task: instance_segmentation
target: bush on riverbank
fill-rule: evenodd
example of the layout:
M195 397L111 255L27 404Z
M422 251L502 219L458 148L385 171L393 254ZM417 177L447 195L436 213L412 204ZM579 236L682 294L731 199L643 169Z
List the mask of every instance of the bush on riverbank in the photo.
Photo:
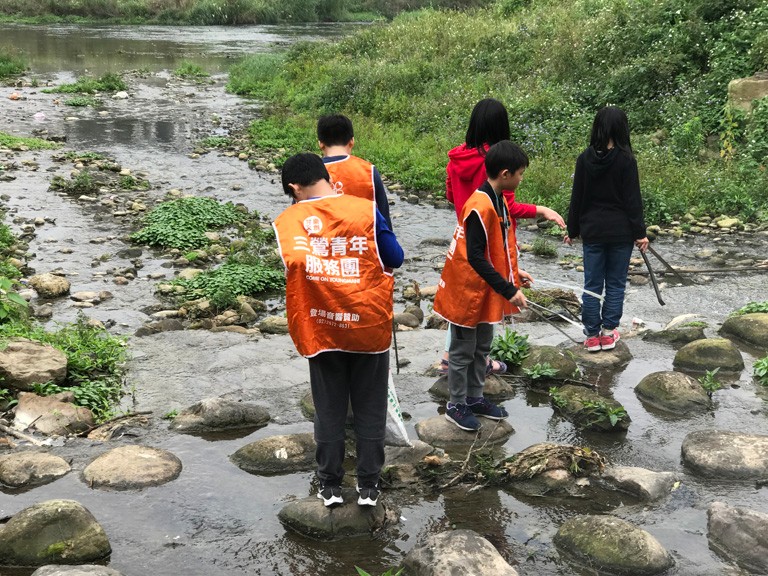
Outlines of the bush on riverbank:
M524 10L512 8L520 3L502 0L489 9L466 13L429 10L399 16L391 25L377 25L336 43L301 44L291 48L282 58L253 56L231 70L230 90L263 98L272 103L264 118L253 123L249 131L255 146L271 150L282 149L277 161L299 150L315 150L314 121L322 113L341 112L351 116L356 128L356 152L410 188L443 194L446 150L462 142L470 110L477 100L490 96L503 100L510 112L512 135L534 158L521 189L522 201L546 204L562 211L567 207L575 158L588 141L590 124L596 110L609 103L623 107L629 114L650 224L666 222L691 210L701 213L729 213L752 219L768 217L761 209L768 200L764 153L768 148L768 135L762 119L768 104L760 104L751 119L727 106L727 82L768 67L768 4L754 0L713 4L704 0L667 0L627 3L620 0L578 0L572 3L535 0Z

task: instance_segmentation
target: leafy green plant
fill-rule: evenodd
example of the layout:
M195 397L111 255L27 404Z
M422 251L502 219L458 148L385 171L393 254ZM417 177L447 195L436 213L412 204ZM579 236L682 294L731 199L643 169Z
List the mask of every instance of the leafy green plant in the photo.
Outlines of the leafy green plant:
M567 400L563 396L559 388L557 387L550 387L548 392L550 397L551 402L556 408L561 409L565 408L567 405Z
M238 296L245 295L258 295L262 293L281 289L285 284L285 278L283 270L260 264L243 264L235 262L227 262L217 268L203 272L191 279L176 279L171 283L182 286L186 289L185 298L207 298L215 308L224 309L234 304Z
M768 386L768 356L758 360L754 364L753 369L753 373L755 378L760 384L764 386Z
M717 380L716 375L720 368L719 367L712 370L707 370L703 376L699 378L699 382L704 389L707 393L710 398L711 398L714 392L722 388L721 383Z
M139 189L144 190L148 189L150 185L149 181L129 175L121 176L118 184L121 189L130 190L135 190Z
M64 103L66 105L76 107L97 107L101 105L101 101L97 98L86 96L77 96L65 100Z
M190 61L184 60L173 72L174 75L182 78L199 78L208 77L209 75L201 66Z
M403 569L396 570L394 567L381 574L381 576L399 576L403 573ZM358 576L373 576L367 572L359 567L355 566Z
M760 302L750 302L732 313L731 316L735 316L754 313L768 313L768 301L764 301Z
M537 363L529 368L524 368L523 371L527 376L533 380L550 377L557 375L557 370L548 363Z
M245 215L231 203L221 203L212 198L200 197L190 197L172 200L161 204L147 214L144 220L144 228L134 233L131 238L134 242L151 245L186 250L203 247L211 243L204 234L208 230L225 227L244 220Z
M98 192L99 186L96 180L88 169L82 169L79 173L67 180L60 176L54 176L49 187L56 190L60 190L68 194L75 195L88 194Z
M230 138L222 136L212 136L204 138L200 141L200 145L206 148L224 148L231 145L232 141Z
M27 313L28 306L27 301L14 291L14 282L9 278L0 276L0 323L12 320L17 320Z
M627 412L625 408L621 406L611 407L603 400L596 400L594 401L583 401L582 405L587 413L588 417L587 425L591 425L608 421L613 428L618 422L627 416Z
M9 409L16 405L19 402L14 393L9 390L4 388L0 388L0 406L4 406L4 409Z
M0 131L0 148L19 149L23 148L31 150L41 150L54 149L62 146L59 143L37 138L20 137L11 135Z
M178 415L178 409L172 409L164 414L162 417L164 419L171 420L175 419Z
M535 238L532 249L533 253L540 257L551 258L555 258L558 254L556 245L550 241L544 238Z
M496 335L493 340L491 345L490 354L492 358L503 361L511 366L519 366L522 362L530 353L530 345L528 341L528 336L520 334L506 327L504 333Z
M53 88L43 90L43 92L50 93L77 93L92 94L100 92L114 92L127 90L127 85L119 74L111 73L106 73L99 78L81 77L74 83L66 84Z

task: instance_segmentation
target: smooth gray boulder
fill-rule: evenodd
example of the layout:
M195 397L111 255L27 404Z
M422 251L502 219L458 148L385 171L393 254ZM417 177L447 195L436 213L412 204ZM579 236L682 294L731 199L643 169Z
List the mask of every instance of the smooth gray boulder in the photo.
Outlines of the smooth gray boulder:
M243 446L230 456L230 460L241 469L252 474L261 475L272 475L314 470L316 466L315 455L316 446L312 432L296 434L274 436L261 439Z
M402 565L406 574L411 576L517 576L517 571L509 565L489 541L473 531L461 529L431 535L413 548L406 556Z
M744 508L732 507L720 502L713 502L708 509L708 539L710 547L720 556L755 574L768 574L768 514Z
M95 426L95 420L91 411L87 408L75 405L73 392L66 391L49 396L41 396L28 392L20 392L18 396L18 404L15 410L15 417L13 423L14 428L22 430L32 427L44 434L65 436L87 431Z
M697 474L704 477L722 479L763 480L768 477L768 436L744 434L729 431L707 430L700 430L689 433L683 441L681 451L684 464Z
M729 340L722 338L707 338L709 339L698 340L685 345L677 351L672 364L676 370L687 370L697 372L703 372L719 368L723 372L739 372L744 369L743 359L737 347Z
M659 331L648 331L643 334L642 338L646 341L666 343L675 347L679 347L694 341L706 338L705 331L706 326L702 323L682 325L669 328L665 328Z
M752 109L752 101L768 96L768 78L763 75L755 75L750 77L734 79L730 81L727 88L728 98L728 104L749 113Z
M567 520L561 525L553 539L556 546L566 559L580 566L615 576L648 576L661 573L673 566L673 559L660 543L648 532L624 520L611 516L581 515Z
M78 564L87 563L104 559L111 553L111 548L105 532L90 512L77 501L60 499L41 502L22 510L12 517L4 526L0 526L0 558L5 566L40 566L56 563Z
M191 433L205 433L241 429L254 429L265 426L271 420L267 409L259 405L217 398L207 398L181 411L172 421L169 428L180 432Z
M40 297L49 299L54 298L68 294L70 290L70 282L64 277L49 273L42 273L44 274L34 275L29 279L29 283L37 292Z
M660 371L645 376L635 387L635 393L642 402L663 411L682 416L704 412L711 408L711 400L702 386L695 378L679 372L671 371Z
M118 490L129 490L162 485L178 477L182 469L182 464L178 457L168 451L151 447L136 445L117 447L102 454L87 465L83 472L83 478L90 487Z
M278 514L278 519L286 528L305 536L322 541L328 541L351 537L369 535L373 532L382 528L396 516L388 513L381 496L376 506L358 506L357 501L358 496L354 488L342 488L344 503L334 507L325 507L321 499L312 496L291 502L282 508Z
M33 391L33 384L51 382L59 385L65 380L67 373L67 357L63 352L49 345L22 338L10 338L7 344L0 352L0 376L3 380L3 386L25 391Z
M593 390L582 386L566 385L558 388L550 394L553 407L567 419L580 428L589 430L609 432L626 431L631 423L631 419L622 405L614 399L601 396Z
M617 489L635 496L643 501L650 502L659 500L668 496L678 479L676 474L669 472L658 472L636 467L608 467L603 473L603 479Z
M37 486L49 483L68 473L72 467L62 458L45 452L23 451L4 455L0 455L0 485L12 488L25 488Z
M746 343L768 352L768 313L752 313L728 317L720 329L720 334L732 335Z
M621 339L616 344L615 348L611 350L595 352L593 353L586 350L582 344L575 344L565 349L572 354L576 362L581 366L590 371L602 372L607 371L617 371L622 369L632 360L632 355L625 341Z
M421 322L418 317L413 314L409 312L402 312L394 315L394 323L398 325L413 329L420 327Z
M485 384L483 390L484 396L496 400L507 399L514 396L515 390L512 382L502 377L495 375L488 375L485 380ZM447 375L441 375L430 388L428 392L436 398L446 400L450 397L448 389Z
M496 421L483 418L479 418L483 428L478 432L465 431L450 422L443 416L435 416L416 424L415 428L419 439L433 446L448 449L456 449L467 448L477 439L479 444L495 445L504 443L514 433L514 429L506 420Z
M515 373L524 374L526 370L532 370L537 364L542 366L547 364L556 371L555 375L530 380L531 387L536 388L547 388L551 385L553 381L562 381L579 375L579 369L572 355L559 348L552 346L531 346L530 353L523 361L520 367L515 370Z
M261 332L265 334L288 334L288 325L287 318L283 316L268 316L259 323L258 327Z
M122 576L122 573L106 566L96 565L80 565L76 566L56 565L49 565L38 568L31 576Z

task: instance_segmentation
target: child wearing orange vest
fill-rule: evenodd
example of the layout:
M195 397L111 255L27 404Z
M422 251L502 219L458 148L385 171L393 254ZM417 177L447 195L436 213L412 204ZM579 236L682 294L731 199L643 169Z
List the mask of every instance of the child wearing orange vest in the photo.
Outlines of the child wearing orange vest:
M323 155L323 161L330 175L334 188L338 193L356 196L374 201L379 211L385 219L389 228L392 229L386 188L376 167L368 161L350 154L355 144L353 125L351 120L342 114L321 116L317 124L317 133L318 143Z
M345 427L348 405L352 406L356 440L358 505L376 506L379 494L379 475L383 465L389 367L389 349L392 331L393 279L391 268L402 265L404 253L373 201L335 193L322 160L316 154L298 154L288 159L281 170L284 192L295 201L273 222L279 248L286 270L286 303L289 331L299 353L308 358L315 413L314 427L320 488L318 495L327 507L344 502L341 487L344 475Z
M490 402L483 395L487 359L493 336L493 325L502 321L503 317L527 306L527 300L519 288L522 284L517 262L515 228L511 224L508 206L502 191L517 188L529 163L527 155L519 146L506 139L490 147L485 158L487 181L468 198L462 209L434 300L434 311L450 323L451 337L449 356L448 383L450 399L446 407L446 418L461 429L471 431L479 430L481 426L476 416L499 420L508 416L505 409Z

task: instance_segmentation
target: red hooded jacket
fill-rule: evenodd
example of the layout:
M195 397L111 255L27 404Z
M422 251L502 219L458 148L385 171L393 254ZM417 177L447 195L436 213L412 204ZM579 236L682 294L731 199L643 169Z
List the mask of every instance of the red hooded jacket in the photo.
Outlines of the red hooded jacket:
M477 148L468 148L465 143L448 151L449 160L446 170L447 174L446 181L446 198L453 203L458 217L464 204L474 191L478 189L487 179L484 163L486 156L480 154ZM515 191L507 190L503 192L508 204L511 218L534 218L536 214L536 206L532 204L516 203L515 198ZM484 152L490 147L485 145Z

